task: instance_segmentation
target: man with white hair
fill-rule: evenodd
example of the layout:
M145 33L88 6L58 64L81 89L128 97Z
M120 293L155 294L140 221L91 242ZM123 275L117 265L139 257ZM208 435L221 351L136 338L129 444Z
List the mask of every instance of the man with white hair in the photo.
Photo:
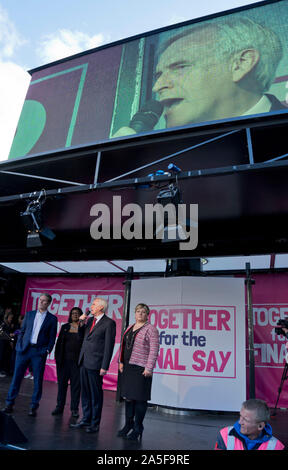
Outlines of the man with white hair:
M101 418L103 403L103 389L102 391L103 378L106 374L110 364L114 347L116 331L116 323L105 314L107 310L108 305L106 300L101 298L95 298L90 307L90 311L93 317L86 320L87 316L84 314L79 317L81 322L85 322L79 329L79 334L83 336L83 342L79 357L81 388L81 398L83 413L82 419L77 423L71 423L69 427L76 428L86 428L86 432L91 433L98 432Z
M160 45L159 54L153 91L163 106L163 113L167 128L248 115L264 113L287 108L274 96L267 93L275 77L277 67L282 57L282 45L276 33L270 29L247 18L235 18L211 21L185 29ZM131 134L136 134L134 130L124 126L113 137Z

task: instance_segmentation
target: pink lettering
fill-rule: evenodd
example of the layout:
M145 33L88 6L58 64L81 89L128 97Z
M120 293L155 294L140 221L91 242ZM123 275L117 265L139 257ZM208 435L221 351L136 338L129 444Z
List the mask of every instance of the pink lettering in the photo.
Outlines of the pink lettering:
M205 352L201 350L198 350L193 353L193 358L194 362L199 363L196 365L192 363L192 368L197 371L204 371L209 372L213 369L214 372L222 373L224 370L229 360L232 353L229 351L225 354L222 350L218 353L214 351L210 351L207 357ZM206 363L206 356L208 361Z
M215 321L216 310L205 310L205 329L208 330L216 330L216 326L211 324Z
M172 370L186 370L186 366L185 365L181 365L179 361L179 349L173 349L169 348L165 353L164 348L160 348L159 353L157 360L157 363L160 369L168 369L168 368Z
M172 354L171 349L168 349L166 353L166 355L163 368L166 369L168 368L169 365L170 369L171 369L175 368L173 366L173 358Z
M228 323L230 319L230 312L226 310L218 310L217 321L217 330L221 330L224 329L228 331L230 331L230 327L229 327Z
M210 372L212 368L213 368L215 372L218 372L218 368L217 363L216 356L214 351L211 351L208 358L206 370L208 372Z
M199 371L203 371L205 368L205 361L201 358L205 358L206 356L205 352L200 350L193 352L193 361L200 364L198 365L193 364L192 367L194 370Z
M231 355L231 351L228 351L226 354L226 355L221 351L219 351L220 357L221 357L222 363L220 367L219 372L223 372L229 359Z

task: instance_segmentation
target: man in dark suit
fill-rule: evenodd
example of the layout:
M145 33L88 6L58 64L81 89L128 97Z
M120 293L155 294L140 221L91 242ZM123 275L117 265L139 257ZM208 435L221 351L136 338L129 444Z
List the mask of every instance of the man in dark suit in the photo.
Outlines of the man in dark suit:
M47 310L53 298L48 294L42 294L39 299L37 311L31 311L26 313L16 345L16 354L14 374L10 386L6 400L6 406L3 411L10 414L13 410L13 406L21 385L27 367L31 363L34 376L34 387L29 414L31 416L36 416L36 412L42 395L42 386L46 360L47 356L52 350L55 342L57 331L57 318Z
M106 300L99 298L95 298L90 308L92 316L79 330L84 336L79 358L81 386L81 398L83 414L82 420L77 423L71 423L70 426L74 428L86 428L86 432L92 433L98 431L101 418L103 403L103 391L102 387L103 381L103 377L107 372L111 360L114 347L116 331L116 325L115 321L106 316L107 304ZM80 321L85 321L87 317L85 314L80 317Z

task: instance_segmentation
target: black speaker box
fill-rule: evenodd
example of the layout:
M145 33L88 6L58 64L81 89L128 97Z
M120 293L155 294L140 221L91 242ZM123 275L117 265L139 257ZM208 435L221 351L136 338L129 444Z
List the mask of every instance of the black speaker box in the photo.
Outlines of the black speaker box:
M9 444L13 445L26 443L28 440L19 428L16 423L13 417L1 411L0 412L0 443L5 445Z

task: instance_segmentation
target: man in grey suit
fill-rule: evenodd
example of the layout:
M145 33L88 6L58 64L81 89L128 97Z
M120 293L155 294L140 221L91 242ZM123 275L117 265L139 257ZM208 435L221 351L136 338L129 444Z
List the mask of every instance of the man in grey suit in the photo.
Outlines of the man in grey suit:
M106 374L111 360L114 347L116 331L116 322L105 315L108 306L106 299L95 298L90 308L92 316L88 321L81 326L79 334L84 336L79 358L81 386L81 398L83 414L82 420L77 423L71 423L69 427L76 428L86 428L86 432L91 433L98 432L101 418L103 403L103 391L102 387L104 374ZM84 314L79 318L83 323L88 317Z

